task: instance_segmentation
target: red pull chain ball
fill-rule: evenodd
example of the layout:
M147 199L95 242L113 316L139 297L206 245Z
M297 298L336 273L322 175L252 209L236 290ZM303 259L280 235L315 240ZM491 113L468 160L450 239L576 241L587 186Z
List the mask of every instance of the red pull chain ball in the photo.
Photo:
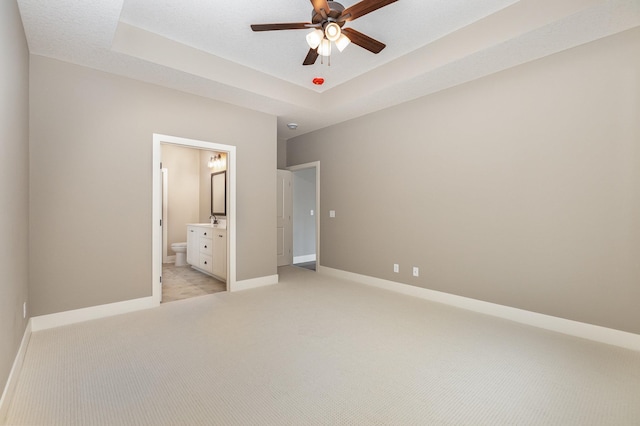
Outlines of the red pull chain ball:
M323 79L325 78L317 77L312 80L312 81L314 85L322 85L324 82L325 80Z

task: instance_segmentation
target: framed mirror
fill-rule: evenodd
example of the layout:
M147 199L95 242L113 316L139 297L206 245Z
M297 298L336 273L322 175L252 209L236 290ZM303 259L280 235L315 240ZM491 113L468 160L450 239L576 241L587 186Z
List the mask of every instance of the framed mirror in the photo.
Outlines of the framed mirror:
M226 216L226 171L211 173L211 214L215 216Z

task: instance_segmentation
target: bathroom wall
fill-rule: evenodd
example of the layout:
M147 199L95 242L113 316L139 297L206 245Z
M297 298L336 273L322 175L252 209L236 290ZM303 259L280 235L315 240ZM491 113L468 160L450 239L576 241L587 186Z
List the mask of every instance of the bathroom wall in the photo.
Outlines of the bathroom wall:
M205 98L32 54L30 72L30 178L31 182L29 291L35 316L150 296L152 267L152 166L152 142L154 133L164 134L237 146L237 279L242 280L277 274L275 246L276 206L276 117Z
M29 89L28 76L29 58L28 49L17 4L14 0L0 1L0 94L0 178L0 234L2 238L0 248L0 393L4 388L28 320L23 318L23 303L31 304L28 298L28 252L29 162L28 103ZM31 316L32 309L28 307L27 317Z
M221 157L220 165L215 165L212 169L208 165L210 158L218 153L210 151L169 144L161 144L163 168L168 168L168 215L166 222L168 228L167 249L169 256L176 255L171 249L171 244L186 241L186 223L206 223L210 222L211 184L211 173L226 170L227 153L220 153Z
M170 256L175 255L171 248L171 244L179 242L186 242L186 223L199 223L200 189L200 150L171 144L161 144L161 153L163 168L168 169L168 217L164 219L167 226L167 251Z
M321 262L323 266L640 334L640 81L640 27L534 61L407 103L289 140L287 158L289 165L321 160ZM420 268L419 278L411 276L412 265ZM400 263L400 273L393 273L393 263ZM329 218L328 210L336 210L336 218Z

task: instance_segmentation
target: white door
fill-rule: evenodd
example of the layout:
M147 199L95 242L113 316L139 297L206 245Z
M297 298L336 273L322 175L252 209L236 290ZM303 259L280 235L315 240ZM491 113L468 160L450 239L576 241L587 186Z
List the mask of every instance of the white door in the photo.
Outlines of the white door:
M284 170L277 170L277 265L280 266L292 264L293 257L292 248L293 243L292 238L293 231L292 226L292 189L291 185L292 179L292 172Z

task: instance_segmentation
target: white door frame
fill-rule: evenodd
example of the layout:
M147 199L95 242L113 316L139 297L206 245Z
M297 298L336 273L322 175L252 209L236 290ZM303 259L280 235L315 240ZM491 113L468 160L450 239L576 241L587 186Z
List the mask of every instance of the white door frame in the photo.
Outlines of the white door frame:
M311 162L293 166L287 167L287 170L294 172L299 170L315 168L316 172L316 206L315 223L316 245L316 271L320 265L320 217L321 213L320 198L320 161L315 161Z
M236 146L158 134L153 133L152 162L152 287L152 299L155 304L160 305L162 293L161 281L162 269L162 228L160 224L162 216L161 169L161 143L166 143L201 149L216 151L222 151L227 153L227 165L229 184L227 224L227 291L235 291L236 281Z
M163 219L162 242L162 254L163 264L166 263L173 262L175 259L175 255L169 256L167 247L168 235L168 226L166 226L168 222L168 168L161 168L162 178L162 214L161 218Z

